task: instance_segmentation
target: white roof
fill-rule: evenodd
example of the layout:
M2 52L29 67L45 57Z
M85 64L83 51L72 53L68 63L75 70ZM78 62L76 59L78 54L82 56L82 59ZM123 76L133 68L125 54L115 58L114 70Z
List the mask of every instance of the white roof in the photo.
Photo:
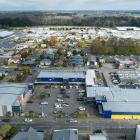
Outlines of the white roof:
M101 97L105 96L107 101L110 102L108 101L123 102L140 102L140 89L125 89L117 87L101 87L95 86L93 87L87 87L87 97L96 97L96 99L100 99Z
M95 84L94 80L95 80L96 77L95 72L94 70L87 70L86 75L86 85L89 86L94 86Z
M11 35L15 33L11 31L0 31L0 37L6 37Z
M0 84L0 105L14 105L12 104L16 103L16 101L19 95L21 95L24 91L25 93L26 88L27 90L27 85L23 84Z
M62 78L60 77L65 78L85 78L85 76L84 72L80 71L65 70L53 70L49 71L41 71L39 75L38 74L38 78L47 78L45 77L54 78Z
M137 125L136 132L135 140L140 140L140 125Z
M106 136L102 134L97 134L95 135L91 135L89 136L89 140L108 140Z
M121 31L131 29L140 31L140 28L137 27L133 27L129 26L127 27L116 27L117 30L123 30Z

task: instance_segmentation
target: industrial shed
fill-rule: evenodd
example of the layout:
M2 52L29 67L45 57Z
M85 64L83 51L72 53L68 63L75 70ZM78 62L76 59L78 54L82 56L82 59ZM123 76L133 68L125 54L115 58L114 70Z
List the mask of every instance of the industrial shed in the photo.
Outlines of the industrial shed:
M98 106L100 110L99 111L103 116L104 118L119 119L140 119L140 107L139 109L140 103L140 89L122 89L118 87L101 87L96 86L92 87L87 87L87 100L95 102ZM102 108L102 112L101 110Z
M94 86L96 77L95 72L94 70L86 70L88 71L80 70L82 71L74 70L50 70L46 71L41 71L38 76L35 82L37 84L85 84L87 86Z
M13 35L15 33L11 31L0 31L0 39L4 39L5 38Z
M140 140L140 125L137 125L136 132L135 140Z
M85 84L85 72L81 71L73 70L49 70L47 71L41 71L37 78L35 82L37 84Z
M7 112L10 112L14 114L15 113L21 113L22 109L22 105L24 98L28 92L28 85L24 84L0 84L0 116L2 116L6 115Z
M87 69L86 76L86 86L94 86L95 84L96 75L95 74L95 70L91 69L89 69L88 71Z

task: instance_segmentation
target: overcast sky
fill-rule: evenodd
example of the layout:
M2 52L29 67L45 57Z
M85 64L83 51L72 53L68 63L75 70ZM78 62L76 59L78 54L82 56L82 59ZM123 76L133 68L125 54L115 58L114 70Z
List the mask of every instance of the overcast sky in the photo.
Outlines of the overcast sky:
M140 10L140 0L0 0L0 10L4 11L7 10Z

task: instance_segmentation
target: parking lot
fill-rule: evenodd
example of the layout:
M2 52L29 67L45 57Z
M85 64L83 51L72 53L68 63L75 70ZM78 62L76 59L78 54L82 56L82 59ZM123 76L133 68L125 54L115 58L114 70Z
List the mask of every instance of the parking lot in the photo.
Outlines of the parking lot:
M33 100L33 102L27 102L27 103L24 110L25 112L26 113L32 111L37 114L43 115L43 116L48 118L53 119L57 117L59 111L60 112L66 117L72 117L72 114L78 110L85 112L90 116L91 115L98 115L98 111L94 106L93 104L89 104L84 101L77 101L77 99L79 96L79 94L83 96L85 93L83 87L79 87L77 90L74 86L72 89L66 89L65 91L67 96L64 97L62 93L62 88L61 90L60 86L55 86L51 87L51 88L44 85L39 85L35 87L34 96L29 100ZM42 93L46 94L50 94L50 98L49 96L45 97L41 100L40 96ZM79 91L82 91L80 94ZM43 111L43 114L42 113Z

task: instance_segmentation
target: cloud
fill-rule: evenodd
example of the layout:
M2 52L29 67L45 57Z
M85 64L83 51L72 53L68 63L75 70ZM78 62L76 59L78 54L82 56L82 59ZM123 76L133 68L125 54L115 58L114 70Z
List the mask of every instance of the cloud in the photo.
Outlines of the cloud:
M108 10L106 9L115 10L127 10L131 9L134 10L138 10L140 5L140 0L0 0L0 10Z

